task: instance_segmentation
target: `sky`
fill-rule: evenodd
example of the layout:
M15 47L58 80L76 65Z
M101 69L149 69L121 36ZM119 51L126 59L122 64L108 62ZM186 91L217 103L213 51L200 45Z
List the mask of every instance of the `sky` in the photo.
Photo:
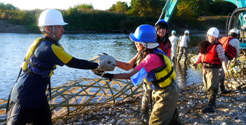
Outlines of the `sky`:
M101 10L106 10L110 8L114 3L115 5L117 1L126 2L130 5L130 1L132 0L0 0L0 2L4 3L5 4L9 3L18 8L22 10L26 10L41 9L67 9L70 7L74 7L74 5L85 4L92 4L94 8L94 9Z

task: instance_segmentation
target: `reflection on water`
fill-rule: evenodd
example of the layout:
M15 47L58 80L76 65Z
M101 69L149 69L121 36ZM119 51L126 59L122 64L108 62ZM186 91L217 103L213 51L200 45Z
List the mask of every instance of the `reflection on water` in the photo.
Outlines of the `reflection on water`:
M199 71L194 69L194 68L191 67L192 64L188 64L184 65L183 63L175 63L174 66L176 70L177 76L176 76L177 78L177 82L180 87L184 87L188 85L195 84L201 84L202 82L202 73L199 69Z
M60 41L64 48L66 52L77 58L89 60L89 59L102 53L107 53L114 57L118 60L128 62L135 54L137 52L134 43L129 39L128 34L100 34L86 33L84 34L65 34ZM18 75L19 70L22 62L29 47L33 41L38 38L43 36L40 34L30 34L8 33L0 33L0 39L1 37L0 46L1 46L0 53L0 59L1 57L0 66L0 72L1 70L0 79L0 98L4 98L6 99ZM61 67L59 65L56 70L54 75L51 80L52 86L57 86L76 79L84 77L96 78L97 76L93 74L90 70L82 70L71 68L69 68L66 66ZM187 68L185 77L181 76L184 72L177 73L178 83L183 86L192 82L197 82L195 75L199 77L200 73L188 67ZM129 72L117 68L111 73ZM196 39L191 36L191 42L198 44L200 40L195 41ZM202 37L199 38L203 39Z
M175 67L176 67L176 70L178 75L177 76L177 80L180 86L185 86L187 83L187 77L186 79L187 75L187 65L182 65L182 67L180 63L177 63Z

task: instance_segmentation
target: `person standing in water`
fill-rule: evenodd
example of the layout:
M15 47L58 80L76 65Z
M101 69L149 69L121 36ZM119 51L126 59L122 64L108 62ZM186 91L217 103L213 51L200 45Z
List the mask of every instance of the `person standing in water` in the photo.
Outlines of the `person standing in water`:
M172 45L171 50L171 58L173 62L176 60L177 50L177 45L180 40L176 35L176 31L174 30L172 30L172 36L169 37L170 43L171 41L171 47Z
M183 36L181 36L181 42L179 44L179 53L177 58L177 62L179 63L183 55L184 59L184 64L186 64L187 60L188 53L189 41L190 43L189 31L187 30L186 29Z

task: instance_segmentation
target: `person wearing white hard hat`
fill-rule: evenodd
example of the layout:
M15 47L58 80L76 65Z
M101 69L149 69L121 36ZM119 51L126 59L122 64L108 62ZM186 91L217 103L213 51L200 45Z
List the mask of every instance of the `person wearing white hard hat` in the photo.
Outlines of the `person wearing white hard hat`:
M35 40L30 47L22 64L21 70L16 82L11 91L10 94L7 107L8 116L7 121L7 125L24 125L30 123L40 125L52 125L51 113L46 94L47 86L49 86L49 95L51 100L51 86L50 79L57 65L61 66L65 65L69 67L81 69L97 69L101 64L96 63L81 59L78 59L72 56L65 52L62 46L59 42L63 35L64 31L63 26L68 24L63 20L63 17L60 11L53 9L49 9L42 12L40 16L38 25L43 35L43 37Z
M169 37L169 39L171 43L172 47L171 48L171 53L172 51L171 56L172 61L175 61L176 60L177 50L177 45L180 40L176 35L176 31L174 30L172 30L171 34L172 32L172 36Z
M152 89L152 99L154 103L153 109L151 113L150 117L147 121L143 121L143 124L152 125L157 125L155 124L164 125L179 125L180 121L178 117L177 103L179 96L179 88L176 82L176 74L175 70L172 65L172 63L168 56L162 50L158 48L159 44L156 41L156 32L153 26L147 24L143 24L136 28L135 32L129 35L130 39L134 41L138 52L129 62L122 62L117 60L117 67L126 70L131 70L131 72L129 73L109 74L111 73L97 74L100 76L107 78L111 81L113 78L120 79L131 79L134 85L139 85L143 81L146 86L150 89Z
M235 60L240 56L239 45L240 41L238 39L238 30L234 29L231 29L228 34L228 36L225 36L219 39L219 41L223 46L225 53L226 65L230 59L231 60L235 59ZM223 68L221 69L222 74L220 76L220 85L221 93L223 94L227 94L232 92L230 91L225 89L224 81L225 79L225 74L223 72Z
M241 25L241 30L245 31L246 29L246 14L243 15L244 23L242 27ZM244 33L244 35L245 35L245 34Z
M239 33L240 32L236 29L231 29L228 34L228 36L223 37L219 39L219 42L221 42L224 48L226 57L227 57L227 60L232 60L233 58L238 59L236 58L240 56L239 46L240 42L238 39Z
M177 62L179 63L183 55L184 59L184 64L186 64L187 60L188 53L188 49L190 40L189 34L189 30L185 30L184 35L180 37L181 40L178 46L179 48L179 53L177 58Z
M222 44L219 41L218 43L219 31L216 27L213 27L209 29L207 33L207 41L204 41L199 44L198 49L200 53L199 53L197 62L194 64L193 64L196 68L197 64L202 63L203 67L203 79L204 87L207 93L208 97L208 102L206 107L202 109L202 113L213 113L214 111L214 107L216 107L216 96L218 92L219 82L220 82L221 68L222 67L224 71L223 73L225 73L228 75L229 75L226 64L226 61L224 51Z
M244 17L244 21L246 21L246 14L244 14L243 19ZM244 25L245 25L245 24L244 23Z

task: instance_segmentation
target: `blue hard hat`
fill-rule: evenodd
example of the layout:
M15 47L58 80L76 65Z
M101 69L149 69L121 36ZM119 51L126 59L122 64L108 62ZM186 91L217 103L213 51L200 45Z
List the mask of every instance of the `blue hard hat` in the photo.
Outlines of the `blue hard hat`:
M143 24L143 25L138 26L134 33L132 33L129 35L130 39L131 39L136 42L147 42L145 43L152 42L156 42L157 38L156 39L157 35L155 29L153 26L147 24Z
M160 24L164 24L168 30L169 24L163 19L162 19L160 20L155 23L155 27L156 27Z

